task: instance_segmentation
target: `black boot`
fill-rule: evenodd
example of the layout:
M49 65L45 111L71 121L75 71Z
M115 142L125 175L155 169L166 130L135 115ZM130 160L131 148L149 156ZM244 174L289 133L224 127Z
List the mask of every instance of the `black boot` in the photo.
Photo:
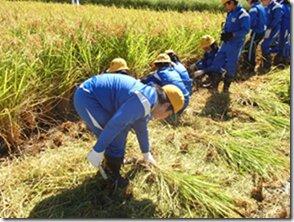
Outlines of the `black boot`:
M224 79L223 91L224 93L228 93L229 91L230 86L232 81L233 81L233 78L226 75Z
M209 90L211 93L215 93L218 92L218 87L220 82L222 78L222 74L220 73L211 73L210 76L211 82L211 86L210 84Z
M127 186L129 182L127 179L123 178L120 174L120 170L123 163L123 157L111 157L105 154L105 160L104 165L105 171L108 177L108 188L113 194L117 189L118 188L123 188Z

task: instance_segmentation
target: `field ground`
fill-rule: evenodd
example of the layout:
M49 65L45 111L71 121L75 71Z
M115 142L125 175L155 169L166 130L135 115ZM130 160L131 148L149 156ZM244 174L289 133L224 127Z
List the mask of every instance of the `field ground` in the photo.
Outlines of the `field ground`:
M222 94L212 96L204 89L193 93L191 105L187 111L176 126L153 121L150 125L150 136L154 155L161 166L173 170L206 177L222 187L222 191L230 194L239 210L244 217L271 217L282 218L289 217L290 208L289 179L289 164L290 160L289 151L289 117L283 118L282 112L288 116L289 106L285 103L276 103L275 99L288 98L284 96L289 89L289 68L284 71L275 72L265 76L256 76L247 81L234 84L230 95ZM94 139L81 122L67 122L38 138L24 143L25 151L21 156L2 160L0 172L1 217L73 218L80 217L144 218L171 217L209 217L213 216L206 210L201 208L191 208L190 211L175 202L171 204L162 190L162 185L154 182L148 171L140 169L134 162L124 165L124 175L129 175L131 179L131 185L123 196L109 199L102 190L103 181L98 172L89 165L85 158L86 154L94 143ZM130 133L128 142L127 159L133 158L137 159L141 158L135 136ZM273 101L262 101L263 96L269 96ZM230 160L223 152L229 148L227 155L232 155ZM274 87L282 86L279 91L272 91ZM260 150L257 156L249 151ZM237 153L232 152L236 144ZM239 166L234 161L240 162ZM279 116L283 119L278 120Z

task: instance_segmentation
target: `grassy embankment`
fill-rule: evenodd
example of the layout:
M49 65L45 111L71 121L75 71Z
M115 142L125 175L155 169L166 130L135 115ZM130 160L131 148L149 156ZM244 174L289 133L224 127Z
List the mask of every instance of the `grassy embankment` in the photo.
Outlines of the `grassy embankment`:
M130 194L126 200L120 198L109 200L102 190L100 177L95 176L96 170L90 167L84 157L94 142L94 138L85 132L72 137L70 131L64 134L64 141L58 149L50 143L42 147L42 152L34 155L28 154L18 157L2 159L0 171L0 217L51 217L55 218L70 217L225 217L252 216L257 208L255 200L251 198L251 189L261 182L271 182L289 176L290 109L289 104L289 68L284 71L274 72L266 76L255 77L247 81L232 85L232 95L222 94L211 96L204 90L194 94L189 108L177 126L154 122L150 124L150 136L154 155L163 171L146 171L138 168L135 163L124 166L124 173L129 175L131 179ZM140 11L90 6L75 8L68 5L59 5L4 2L1 6L1 33L3 37L0 54L1 85L0 104L0 121L7 129L1 128L1 134L8 144L17 143L16 139L23 139L28 134L21 129L34 129L43 119L48 121L48 113L53 107L58 96L62 96L78 82L105 68L110 60L118 55L127 59L135 73L139 76L147 72L149 64L159 52L173 47L184 59L201 52L197 48L197 41L205 32L217 36L219 26L223 19L223 14L160 12ZM134 134L129 135L127 157L141 158Z

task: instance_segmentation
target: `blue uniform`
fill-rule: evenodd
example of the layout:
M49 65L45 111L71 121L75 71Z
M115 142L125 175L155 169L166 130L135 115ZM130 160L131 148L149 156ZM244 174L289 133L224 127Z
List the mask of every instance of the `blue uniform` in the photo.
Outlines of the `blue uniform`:
M265 36L265 38L261 46L263 55L268 55L272 52L271 49L271 45L274 43L275 39L278 39L280 34L281 25L282 19L283 14L282 5L277 2L274 0L272 0L270 4L266 7L267 19L267 31L270 30L270 32L269 36Z
M284 58L286 58L290 60L291 48L290 26L291 16L291 5L288 3L283 2L285 1L281 1L283 13L281 24L280 36L279 41L279 52L278 54Z
M259 3L258 2L254 2L251 6L250 10L249 11L250 19L250 23L251 23L250 27L253 33L258 33L256 34L264 33L265 29L266 31L267 20L267 16L265 8Z
M184 96L185 101L184 106L182 110L188 106L190 97L189 91L187 90L185 85L179 74L173 67L169 66L165 66L157 70L151 75L150 75L145 79L142 80L141 79L142 83L152 85L152 84L156 84L160 86L163 86L168 84L172 84L178 87L182 92Z
M145 153L149 151L149 144L147 124L151 116L151 110L157 102L157 96L156 89L153 87L145 85L132 77L120 74L103 74L94 76L82 83L76 90L74 96L74 105L76 110L79 115L86 123L89 128L96 136L98 140L94 147L95 152L100 152L105 151L105 154L111 157L123 157L125 152L126 139L129 131L133 128L139 141L141 151Z
M227 14L226 22L224 28L223 32L229 32L233 33L233 37L230 41L223 42L211 66L203 70L206 73L210 73L214 72L218 73L222 73L222 67L226 70L229 78L233 78L235 76L237 69L237 63L242 49L246 34L250 31L250 19L249 15L246 11L241 5L237 5L235 10Z
M196 61L195 65L196 65L197 70L202 70L208 68L212 63L218 51L218 47L216 47L216 48L207 52L205 52L203 58L197 61Z
M247 68L252 70L253 71L256 64L256 50L258 45L264 37L264 35L266 28L267 20L267 16L265 8L258 2L253 2L249 11L251 26L250 24L251 32L250 39L246 42L245 47L244 46L245 50L244 57L245 55L245 61L247 61Z
M192 80L190 78L189 74L187 70L183 64L177 61L178 62L174 62L173 65L174 69L178 72L186 88L190 94L191 96L192 92Z

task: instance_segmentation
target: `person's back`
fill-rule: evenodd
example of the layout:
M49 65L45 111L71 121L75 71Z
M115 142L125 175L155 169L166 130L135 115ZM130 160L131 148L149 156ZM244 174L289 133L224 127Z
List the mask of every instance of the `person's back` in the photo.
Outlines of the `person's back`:
M169 66L165 66L156 70L154 74L144 81L145 84L151 84L149 85L156 84L162 86L170 84L177 86L182 92L184 96L185 100L185 105L188 104L189 100L189 95L190 95L180 75L179 74L173 67Z
M192 92L192 82L190 78L189 74L187 70L183 64L179 62L174 62L173 65L174 69L178 72L186 88L190 94L191 96Z
M273 32L277 31L280 29L281 25L282 18L283 14L282 5L277 2L274 0L272 0L270 4L265 8L267 15L267 28L271 30Z
M251 25L250 29L251 28L253 32L258 34L263 33L266 29L267 22L267 18L266 9L258 2L254 2L252 5L250 10L249 10Z
M282 20L282 24L283 26L284 24L285 28L290 29L291 13L291 7L290 3L284 3L283 6L284 15L283 15Z
M101 104L103 104L103 108L109 112L114 112L132 95L135 91L139 91L143 94L152 94L152 89L143 84L139 81L129 76L121 74L113 74L109 73L109 74L96 75L84 82L80 87L81 87L92 96L92 98L96 100Z
M290 35L291 31L290 25L291 17L291 6L289 1L287 0L281 0L283 1L279 1L282 6L283 15L282 15L280 32L279 41L277 48L278 49L273 48L272 52L278 52L274 60L274 64L277 65L281 64L282 65L286 65L290 64L291 50L291 39Z
M276 46L275 41L279 41L281 27L282 15L283 17L282 5L280 4L275 0L264 0L263 3L266 7L267 19L267 29L265 33L264 39L261 45L262 53L262 60L261 65L258 70L262 73L266 73L271 70L272 62L271 53L276 53L278 50Z

